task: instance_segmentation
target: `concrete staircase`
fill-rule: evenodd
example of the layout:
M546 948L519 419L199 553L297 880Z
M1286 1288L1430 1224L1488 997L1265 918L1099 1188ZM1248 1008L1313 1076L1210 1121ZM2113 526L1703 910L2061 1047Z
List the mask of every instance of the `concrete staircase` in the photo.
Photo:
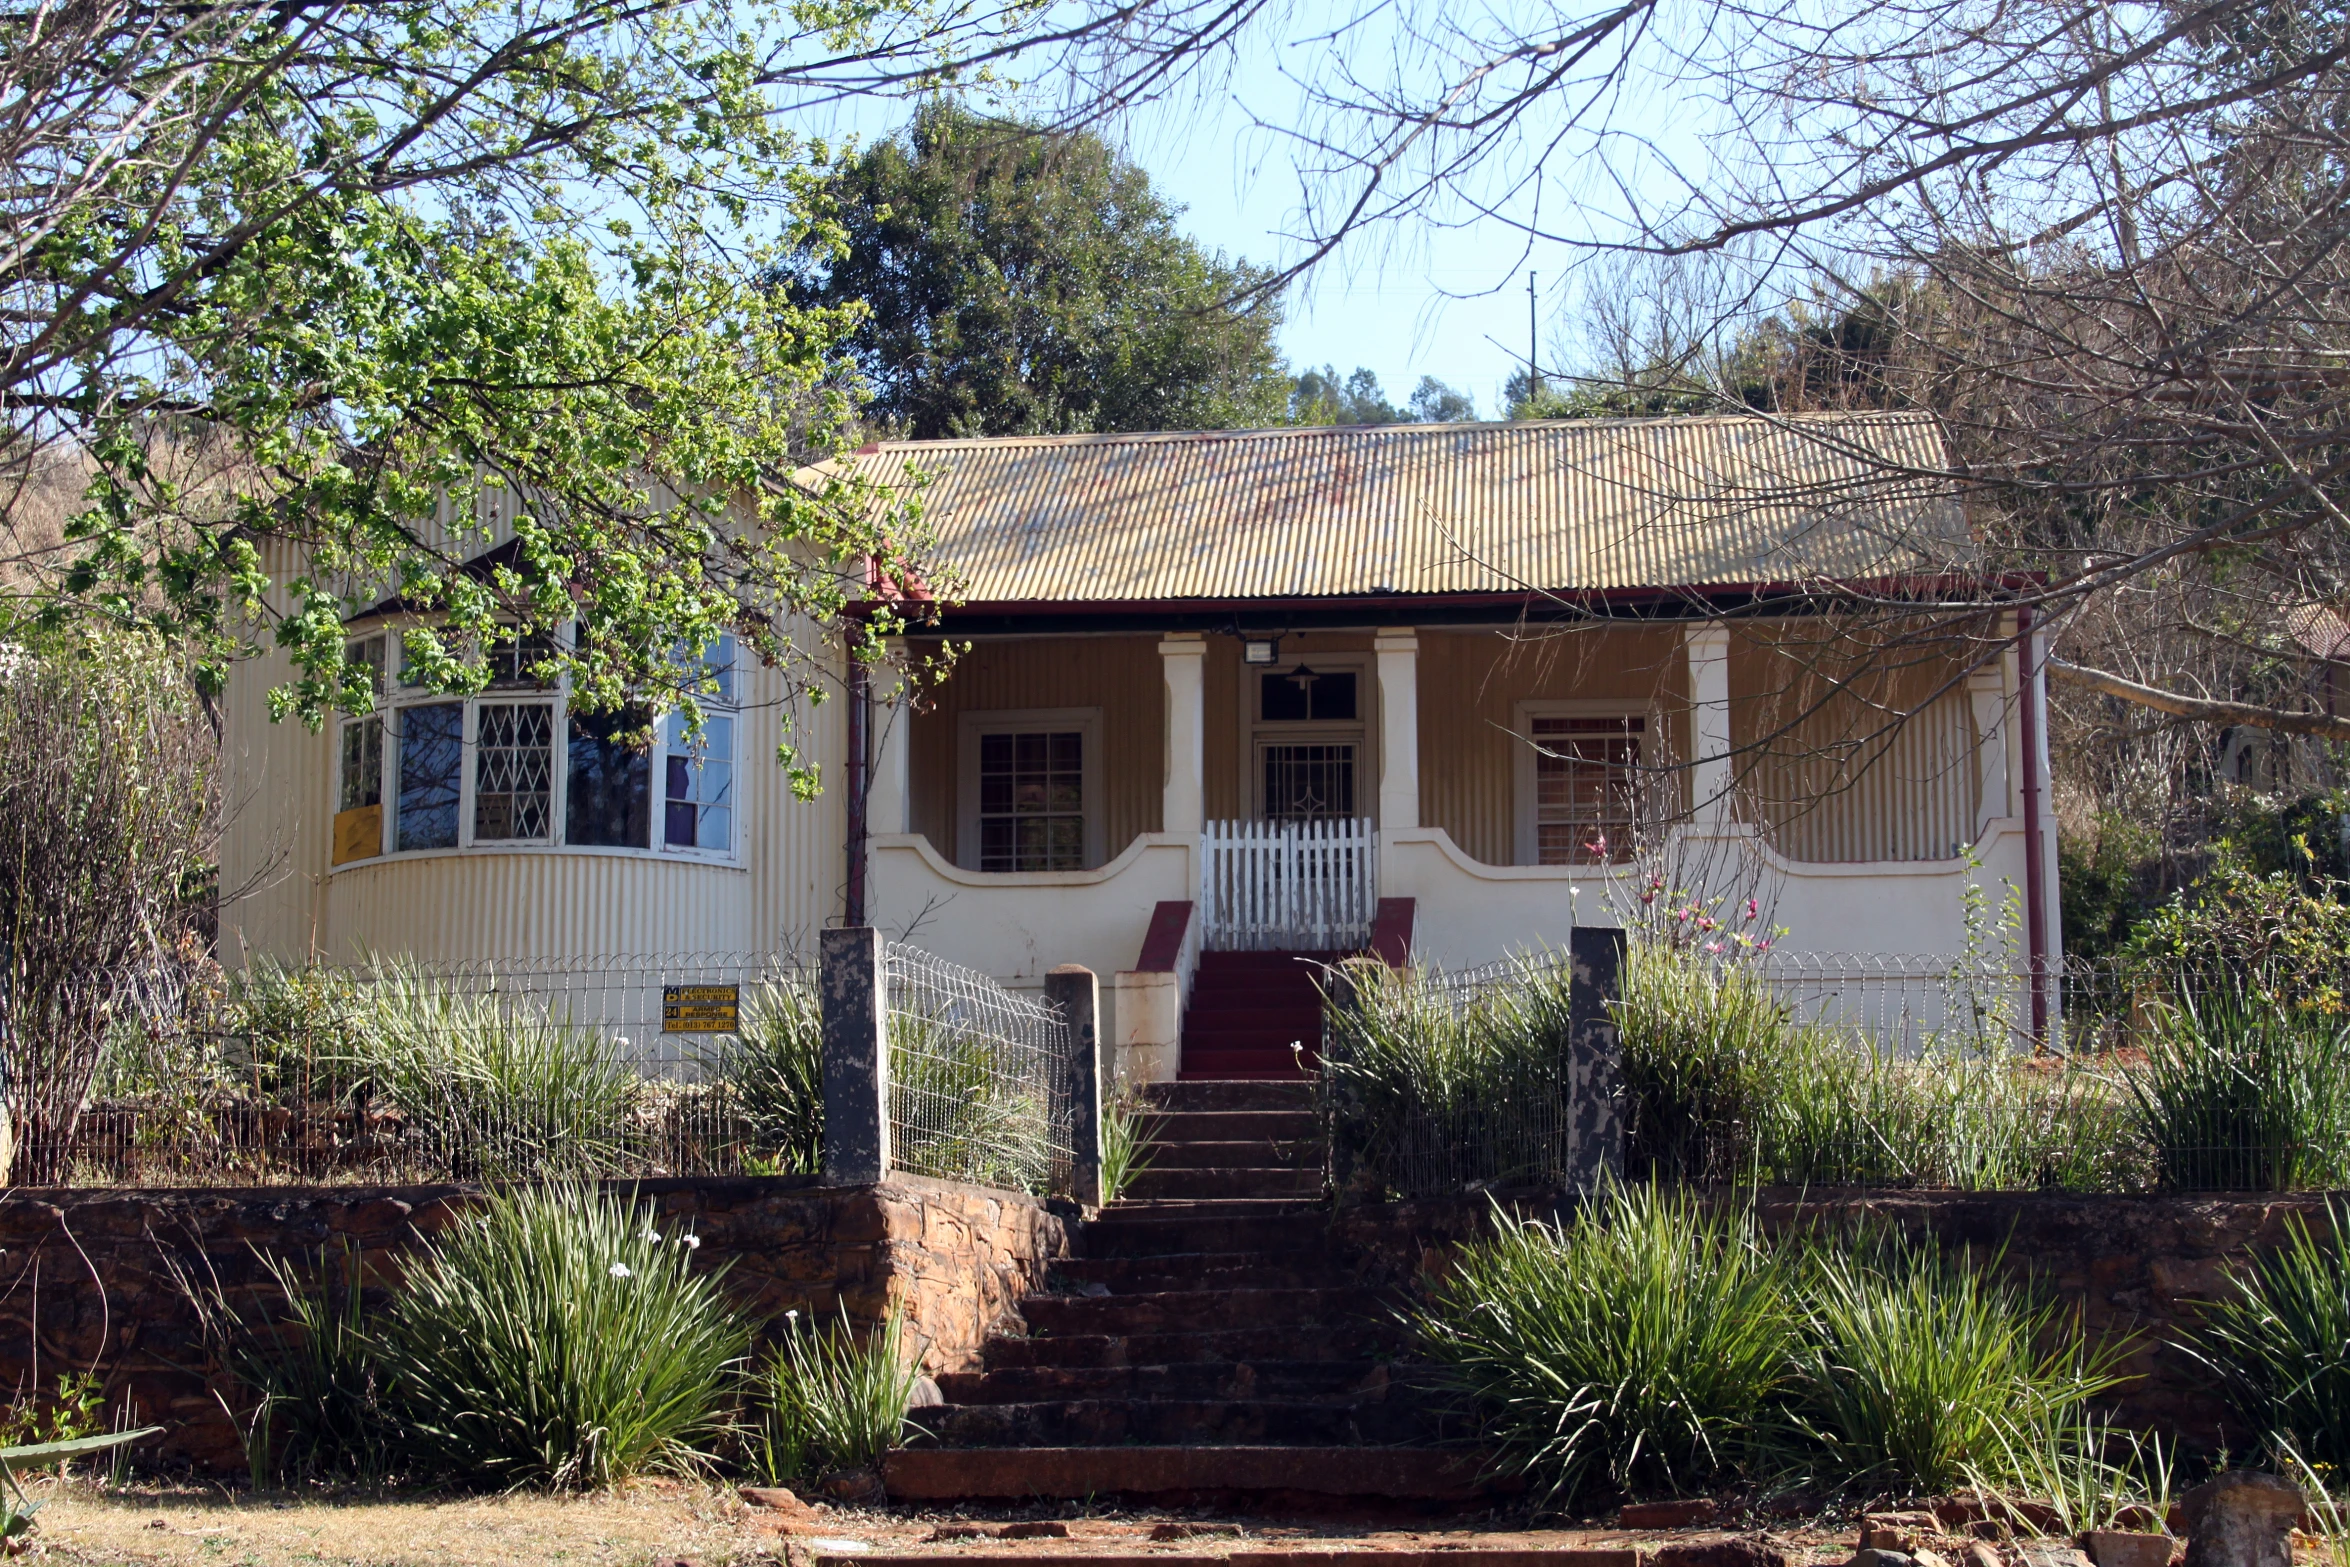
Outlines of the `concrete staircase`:
M1373 1283L1369 1262L1336 1241L1321 1196L1323 1153L1307 1082L1185 1081L1153 1087L1152 1161L1130 1197L1085 1224L1050 1293L1023 1301L1026 1334L997 1336L984 1345L983 1369L939 1378L946 1404L916 1413L929 1437L890 1461L888 1490L903 1500L997 1500L1117 1496L1162 1504L1275 1508L1452 1507L1480 1497L1475 1453L1431 1450L1440 1422L1404 1358L1407 1338L1391 1312L1399 1297Z
M1192 1080L1300 1080L1306 1075L1292 1044L1302 1045L1306 1064L1315 1060L1321 1034L1321 998L1316 983L1324 965L1346 955L1334 952L1210 952L1200 954L1183 1023L1181 1078Z

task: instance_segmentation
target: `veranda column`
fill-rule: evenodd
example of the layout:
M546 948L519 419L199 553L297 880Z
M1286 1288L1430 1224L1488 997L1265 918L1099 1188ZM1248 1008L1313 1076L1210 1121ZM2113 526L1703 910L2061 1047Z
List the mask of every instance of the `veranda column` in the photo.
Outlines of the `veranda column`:
M1167 834L1197 837L1204 826L1204 638L1194 632L1167 635L1159 644L1165 684L1165 754L1161 830Z
M1692 809L1701 829L1719 828L1727 823L1732 776L1728 668L1729 633L1727 627L1698 621L1685 629L1685 648L1693 713L1693 754L1691 759Z
M1414 629L1382 630L1374 637L1381 706L1380 716L1379 827L1385 833L1421 827L1417 726L1417 637Z
M868 832L877 835L892 835L910 832L910 732L912 713L909 688L901 682L891 694L876 690L872 723L875 754L868 787ZM906 648L902 639L889 639L884 669L902 669Z

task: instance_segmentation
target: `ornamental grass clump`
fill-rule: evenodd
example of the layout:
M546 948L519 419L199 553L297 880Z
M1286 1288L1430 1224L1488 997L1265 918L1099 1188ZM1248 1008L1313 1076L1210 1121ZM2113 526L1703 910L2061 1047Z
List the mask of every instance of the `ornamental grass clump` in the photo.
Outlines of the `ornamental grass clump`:
M1621 998L1611 1005L1622 1045L1627 1167L1636 1178L1704 1182L1751 1179L1759 1139L1781 1093L1783 1071L1790 1053L1790 1013L1761 975L1737 961L1719 962L1660 940L1635 942L1626 953Z
M2230 1291L2206 1310L2190 1339L2190 1352L2214 1372L2238 1422L2230 1432L2339 1477L2350 1473L2350 1259L2345 1256L2350 1210L2329 1200L2322 1232L2297 1215L2288 1221L2284 1243L2235 1277Z
M754 1396L761 1409L753 1459L772 1483L788 1483L851 1470L877 1471L887 1453L903 1443L907 1412L919 1373L905 1352L902 1311L894 1305L885 1320L860 1342L843 1305L838 1323L820 1327L803 1320L800 1311L787 1312L784 1332L756 1377Z
M1802 1326L1793 1390L1800 1425L1837 1483L1914 1494L1941 1492L1985 1478L2006 1479L2010 1452L2037 1452L2049 1434L2070 1432L2085 1401L2115 1384L2111 1356L2084 1352L2076 1335L2055 1333L2055 1307L2034 1303L2023 1289L1928 1248L1868 1241L1814 1247L1805 1267Z
M821 1006L812 986L797 980L761 983L745 1000L740 1030L722 1045L712 1074L744 1132L750 1154L767 1171L780 1174L814 1174L822 1168L824 1122Z
M659 1231L649 1208L576 1182L491 1193L409 1261L373 1340L387 1404L410 1463L417 1471L475 1483L583 1488L607 1485L643 1472L700 1470L728 1423L728 1405L748 1342L747 1326L720 1294L718 1275L694 1269L695 1236Z
M2257 982L2182 992L2176 1001L2158 1007L2145 1067L2129 1077L2141 1136L2151 1145L2161 1182L2174 1190L2309 1190L2350 1184L2350 1018L2293 1000Z
M1465 1249L1414 1318L1419 1341L1449 1387L1474 1402L1506 1468L1527 1476L1539 1493L1569 1503L1603 1490L1635 1496L1687 1494L1756 1472L1784 1445L1783 1396L1794 1365L1798 1319L1788 1265L1761 1242L1747 1214L1703 1209L1686 1195L1635 1186L1609 1190L1554 1226L1497 1213L1494 1237Z

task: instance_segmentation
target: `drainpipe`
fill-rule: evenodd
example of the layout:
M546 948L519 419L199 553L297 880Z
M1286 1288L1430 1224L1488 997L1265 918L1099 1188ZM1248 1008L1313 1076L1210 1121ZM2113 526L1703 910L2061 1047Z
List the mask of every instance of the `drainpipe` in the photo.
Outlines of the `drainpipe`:
M2037 1049L2048 1045L2049 1013L2046 978L2048 966L2041 783L2041 694L2039 662L2031 608L2025 605L2017 610L2019 649L2019 711L2023 809L2026 855L2026 926L2033 1040Z
M866 663L856 655L852 642L847 671L847 735L844 786L846 793L847 830L844 924L850 928L862 927L867 923L868 795L869 779L870 677Z

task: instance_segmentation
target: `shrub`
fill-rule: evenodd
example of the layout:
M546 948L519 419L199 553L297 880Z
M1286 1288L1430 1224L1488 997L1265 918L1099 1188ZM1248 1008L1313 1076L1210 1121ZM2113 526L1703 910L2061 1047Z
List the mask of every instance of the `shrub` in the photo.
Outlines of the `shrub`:
M2231 1291L2208 1309L2189 1340L2190 1351L2214 1372L2246 1434L2338 1476L2350 1472L2350 1261L2343 1253L2350 1211L2329 1201L2324 1240L2299 1218L2289 1221L2285 1243L2236 1277Z
M1100 1140L1103 1201L1116 1201L1124 1194L1134 1177L1150 1167L1152 1155L1146 1128L1153 1116L1136 1091L1123 1083L1102 1105Z
M1507 979L1463 994L1431 970L1396 971L1374 961L1346 965L1342 984L1331 986L1322 1067L1336 1162L1366 1188L1409 1195L1495 1185L1538 1184L1555 1178L1566 1169L1571 1050L1568 969L1544 958L1515 959Z
M779 1173L815 1174L822 1168L824 1117L822 1070L822 1020L819 1000L808 984L788 980L761 984L745 1002L739 1033L721 1048L714 1074L745 1129L751 1152Z
M902 1313L894 1306L883 1323L860 1344L851 1329L844 1304L839 1322L825 1329L803 1324L799 1311L787 1312L785 1333L761 1369L756 1392L763 1409L756 1459L770 1481L791 1482L841 1470L877 1469L888 1452L901 1444L918 1371L905 1356Z
M2105 1361L2082 1355L2069 1341L2048 1349L2054 1307L2032 1305L2019 1289L1928 1249L1880 1243L1851 1250L1816 1249L1807 1272L1803 1342L1797 1357L1797 1392L1802 1421L1838 1481L1917 1493L1943 1492L1987 1473L2002 1473L2007 1452L2033 1448L2046 1432L2064 1430L2083 1401L2114 1383Z
M526 1001L459 989L411 962L395 962L382 969L368 989L366 1019L368 1066L380 1090L406 1117L424 1151L454 1179L500 1180L593 1174L617 1168L625 1157L629 1113L641 1089L638 1075L601 1030L548 1016Z
M660 1235L647 1208L574 1182L492 1193L409 1261L374 1342L403 1445L420 1470L499 1485L599 1486L648 1470L682 1471L700 1466L725 1420L725 1401L748 1341L745 1325L723 1301L716 1276L691 1270L692 1237Z
M2164 1184L2179 1190L2298 1190L2350 1182L2350 1018L2286 1001L2267 989L2241 983L2159 1008L2144 1069L2130 1077L2141 1134L2152 1148Z
M1760 1244L1748 1216L1704 1211L1686 1196L1635 1187L1610 1190L1555 1227L1498 1214L1495 1237L1465 1249L1414 1318L1419 1340L1450 1387L1474 1401L1507 1466L1528 1476L1542 1492L1572 1502L1602 1487L1633 1494L1671 1494L1709 1486L1754 1468L1782 1438L1781 1397L1793 1362L1796 1320L1786 1266Z

